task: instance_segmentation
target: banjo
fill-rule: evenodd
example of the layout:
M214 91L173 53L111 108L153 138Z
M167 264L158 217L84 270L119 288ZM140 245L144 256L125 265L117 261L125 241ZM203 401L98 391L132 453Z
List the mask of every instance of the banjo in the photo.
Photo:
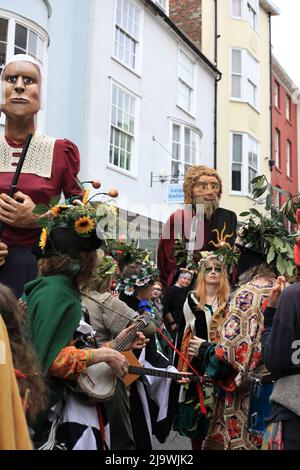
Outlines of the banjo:
M78 377L76 385L71 387L74 392L81 395L83 400L87 401L87 404L93 405L98 402L110 399L114 394L116 389L117 379L113 370L107 363L102 362L100 363L94 364L86 368ZM138 331L142 331L152 320L152 314L148 313L140 316L136 321L136 325L129 334L118 343L114 342L114 349L120 352L124 351L129 344L133 341Z

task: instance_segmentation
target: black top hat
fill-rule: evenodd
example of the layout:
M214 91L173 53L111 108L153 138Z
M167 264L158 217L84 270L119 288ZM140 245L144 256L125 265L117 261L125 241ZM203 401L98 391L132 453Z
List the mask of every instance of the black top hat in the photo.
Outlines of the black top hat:
M263 252L250 247L247 247L243 245L236 243L235 245L240 251L240 255L238 260L237 269L237 277L238 277L250 269L263 263L266 259L267 255Z
M39 242L36 242L32 249L32 252L38 259L47 257L63 255L67 255L74 259L79 257L79 252L89 252L98 249L105 243L103 239L98 238L96 231L93 231L88 238L81 237L73 230L68 227L54 227L49 235L45 246L43 250L41 248Z

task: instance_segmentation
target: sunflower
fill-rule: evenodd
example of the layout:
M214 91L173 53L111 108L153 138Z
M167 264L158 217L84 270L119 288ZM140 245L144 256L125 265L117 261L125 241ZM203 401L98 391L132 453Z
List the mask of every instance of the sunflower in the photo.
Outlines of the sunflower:
M61 214L63 210L63 209L67 207L66 205L57 205L51 208L51 214L55 217Z
M40 237L39 246L43 252L44 252L46 245L47 241L48 233L46 228L44 228L43 227L42 232Z
M75 223L74 228L75 226L75 231L79 234L87 234L91 232L95 227L95 222L91 219L89 217L83 216L84 217L80 217Z

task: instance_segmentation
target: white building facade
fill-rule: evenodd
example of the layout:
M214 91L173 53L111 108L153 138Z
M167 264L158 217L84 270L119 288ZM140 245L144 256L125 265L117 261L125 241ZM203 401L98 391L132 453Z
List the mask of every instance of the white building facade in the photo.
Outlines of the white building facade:
M120 208L157 221L165 221L169 212L174 210L174 205L166 205L167 193L170 181L182 183L183 176L188 167L195 164L213 166L214 156L214 87L218 72L208 60L176 27L169 19L165 12L153 3L165 6L167 12L168 2L155 2L139 0L104 0L93 2L90 14L90 35L85 118L84 179L92 179L96 176L102 180L105 187L113 185L118 188L120 194L118 204Z
M175 207L166 203L170 183L178 183L182 188L183 176L190 165L199 164L214 166L214 95L215 81L220 77L217 69L168 17L169 0L26 0L0 0L0 69L8 58L15 53L30 53L43 64L47 93L46 107L40 114L37 129L54 137L67 138L77 143L81 153L81 180L101 179L103 190L114 187L119 189L118 208L141 215L145 221L152 220L164 222ZM2 116L0 126L5 122Z

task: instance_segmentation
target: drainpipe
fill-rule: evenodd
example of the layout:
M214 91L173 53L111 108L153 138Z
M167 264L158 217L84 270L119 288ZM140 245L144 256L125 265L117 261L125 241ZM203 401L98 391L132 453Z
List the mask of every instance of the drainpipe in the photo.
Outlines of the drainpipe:
M269 13L269 50L270 72L270 157L269 162L270 172L272 173L275 162L273 159L273 89L272 82L273 84L272 63L272 37L271 18L271 14Z
M215 78L214 101L214 169L217 169L217 120L218 104L217 99L218 101L218 82L221 78L220 76ZM218 32L218 5L217 0L214 0L215 4L215 41L214 62L216 67L217 67L218 61L218 37L219 39Z

